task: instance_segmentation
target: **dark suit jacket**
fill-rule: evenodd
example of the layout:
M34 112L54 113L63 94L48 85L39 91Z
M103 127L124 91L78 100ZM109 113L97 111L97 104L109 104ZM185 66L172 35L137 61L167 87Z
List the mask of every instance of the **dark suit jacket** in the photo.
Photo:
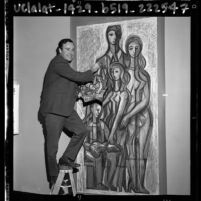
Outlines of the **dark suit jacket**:
M39 115L43 117L48 113L51 113L60 115L65 116L69 116L72 112L74 108L74 105L78 94L77 89L78 91L78 84L83 83L92 82L93 80L93 74L91 70L89 70L85 72L78 72L72 69L69 64L67 60L66 60L60 55L56 55L52 60L49 65L44 78L43 87L40 104Z

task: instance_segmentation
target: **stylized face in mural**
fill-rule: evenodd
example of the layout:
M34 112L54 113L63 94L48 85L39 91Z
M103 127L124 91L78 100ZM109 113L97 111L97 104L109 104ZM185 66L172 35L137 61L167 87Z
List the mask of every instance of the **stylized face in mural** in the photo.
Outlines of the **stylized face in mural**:
M60 47L59 51L63 58L70 62L74 59L74 53L75 49L74 48L74 44L70 42L66 42L68 43L63 44L62 49Z
M133 57L135 57L139 55L140 51L140 46L138 42L136 41L132 42L131 42L128 47L128 51L130 56Z
M112 71L112 76L114 80L119 80L121 73L121 72L120 68L116 67L114 67Z
M92 112L95 117L97 118L99 115L101 111L101 106L99 104L95 103L94 103L92 108Z
M111 71L112 78L115 80L119 80L121 75L121 71L119 67L118 66L114 66Z
M131 58L137 57L139 56L141 52L143 47L143 43L140 37L136 35L130 35L127 39L125 45L126 54L131 57L133 57Z
M115 45L117 40L116 34L115 31L112 30L108 32L108 37L109 43Z

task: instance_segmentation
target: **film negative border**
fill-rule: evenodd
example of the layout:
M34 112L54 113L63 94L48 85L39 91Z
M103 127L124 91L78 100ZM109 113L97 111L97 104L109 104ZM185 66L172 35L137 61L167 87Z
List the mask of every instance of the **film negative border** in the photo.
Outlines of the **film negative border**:
M197 11L200 6L198 1L109 1L83 1L79 0L61 1L58 2L54 1L46 1L20 0L15 2L12 6L13 6L13 11L15 16L33 16L37 15L46 16L56 15L63 16L91 16L89 15L98 16L107 16L105 15L114 16L120 16L124 15L129 16L142 16L146 15L153 16L157 15L158 16L189 16L197 12Z

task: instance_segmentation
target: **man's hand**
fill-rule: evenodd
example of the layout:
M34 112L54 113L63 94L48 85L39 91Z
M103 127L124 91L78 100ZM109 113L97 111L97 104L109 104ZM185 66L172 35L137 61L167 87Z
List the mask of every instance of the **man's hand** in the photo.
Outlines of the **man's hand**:
M91 69L91 70L93 73L97 72L100 67L98 63L96 63Z

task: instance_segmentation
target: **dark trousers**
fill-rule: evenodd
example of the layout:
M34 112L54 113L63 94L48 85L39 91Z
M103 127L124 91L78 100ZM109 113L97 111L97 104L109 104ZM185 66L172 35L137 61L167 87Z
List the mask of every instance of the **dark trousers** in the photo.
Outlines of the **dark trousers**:
M47 165L47 169L50 177L51 176L57 176L59 171L56 159L56 157L58 150L58 145L61 134L64 129L69 131L73 134L69 143L66 149L63 154L62 159L64 159L64 161L68 158L72 159L73 161L75 160L80 149L83 144L85 138L89 131L88 131L80 118L76 112L77 111L73 111L73 112L70 116L64 117L66 116L61 116L54 114L47 114L45 118L45 126L44 124L46 131L46 143Z

